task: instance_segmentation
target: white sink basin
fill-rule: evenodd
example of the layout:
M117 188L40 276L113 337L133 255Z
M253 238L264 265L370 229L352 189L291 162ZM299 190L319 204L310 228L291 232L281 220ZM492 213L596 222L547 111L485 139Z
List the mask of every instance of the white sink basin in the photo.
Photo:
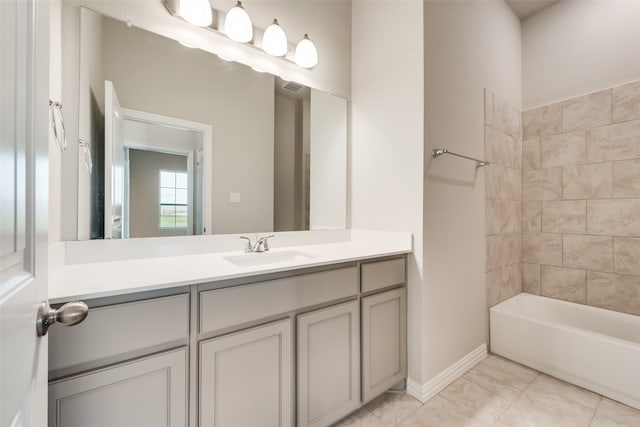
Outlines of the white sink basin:
M249 267L283 263L307 261L315 257L295 251L282 251L278 252L248 253L230 256L225 256L224 259L239 267Z

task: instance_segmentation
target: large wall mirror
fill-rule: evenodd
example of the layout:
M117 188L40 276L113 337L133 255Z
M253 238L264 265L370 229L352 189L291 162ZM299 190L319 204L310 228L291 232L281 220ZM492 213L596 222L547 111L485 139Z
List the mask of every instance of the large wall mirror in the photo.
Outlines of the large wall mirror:
M83 140L78 168L78 239L124 238L203 234L219 234L340 228L346 228L347 105L344 99L318 91L184 45L165 37L134 27L86 8L80 8L79 134Z

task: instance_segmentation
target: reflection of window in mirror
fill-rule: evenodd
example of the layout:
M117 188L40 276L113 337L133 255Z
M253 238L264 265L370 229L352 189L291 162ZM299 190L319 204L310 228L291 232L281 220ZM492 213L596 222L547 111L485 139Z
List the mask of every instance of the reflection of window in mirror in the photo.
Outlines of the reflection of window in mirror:
M188 181L187 172L164 170L160 170L160 204L159 208L160 222L160 229L186 229L188 225Z

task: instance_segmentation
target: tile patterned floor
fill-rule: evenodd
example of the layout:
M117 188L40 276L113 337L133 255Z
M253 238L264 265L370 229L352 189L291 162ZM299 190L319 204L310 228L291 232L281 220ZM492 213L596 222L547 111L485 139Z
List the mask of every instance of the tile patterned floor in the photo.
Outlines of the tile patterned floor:
M407 394L386 394L369 403L352 415L333 427L529 427L640 427L640 411L631 408L581 388L569 384L497 356L491 355L441 392L423 405Z

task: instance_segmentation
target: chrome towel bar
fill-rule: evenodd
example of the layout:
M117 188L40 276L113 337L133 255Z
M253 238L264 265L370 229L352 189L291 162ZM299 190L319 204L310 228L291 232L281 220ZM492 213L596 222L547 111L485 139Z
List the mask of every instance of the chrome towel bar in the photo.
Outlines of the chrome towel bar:
M476 162L476 167L481 167L486 166L490 164L490 162L482 160L477 159L463 155L451 152L446 149L443 149L437 148L432 150L432 158L436 158L444 154L448 154L462 158L474 161Z

